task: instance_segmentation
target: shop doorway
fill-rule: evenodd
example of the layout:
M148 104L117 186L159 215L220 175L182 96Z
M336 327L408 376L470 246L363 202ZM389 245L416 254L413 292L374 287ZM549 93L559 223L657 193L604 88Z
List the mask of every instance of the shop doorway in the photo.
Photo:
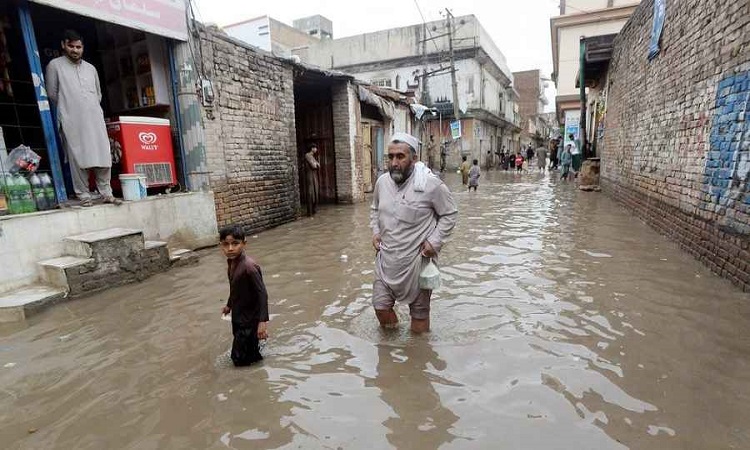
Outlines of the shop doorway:
M61 38L65 30L72 29L81 35L84 45L83 59L97 69L102 98L101 105L105 120L114 122L121 116L134 116L167 119L174 124L168 64L167 39L162 37L42 5L30 4L29 9L42 70L45 73L49 62L62 55ZM6 146L10 149L22 144L29 146L42 157L38 171L51 172L50 157L33 83L17 6L4 1L0 8L0 32L3 38L0 45L0 121ZM69 169L60 139L56 132L57 121L54 128L68 198L74 197ZM174 160L179 138L172 127L168 139L168 163L175 169ZM123 155L113 153L112 185L117 189L119 172L133 172L118 165ZM111 139L112 151L117 148Z
M306 198L307 192L305 180L305 163L304 156L311 144L316 144L318 148L319 175L319 203L333 203L337 201L333 122L331 86L313 76L301 76L295 78L294 85L296 134L300 193L301 203Z

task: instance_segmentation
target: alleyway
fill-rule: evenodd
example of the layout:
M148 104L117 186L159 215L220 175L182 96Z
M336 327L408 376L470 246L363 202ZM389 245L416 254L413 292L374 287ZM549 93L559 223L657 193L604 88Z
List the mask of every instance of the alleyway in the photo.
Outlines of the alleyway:
M404 323L398 331L379 331L369 303L373 264L366 205L330 207L313 219L304 219L249 239L249 250L262 266L272 300L271 338L263 365L242 370L232 368L225 353L231 342L229 324L220 319L221 300L226 296L225 263L217 250L205 254L199 266L173 270L138 284L56 306L32 318L26 329L0 328L0 439L3 448L154 449L178 448L511 449L613 449L750 448L750 298L716 276L602 194L584 193L540 175L494 173L484 176L478 194L460 190L455 173L447 176L460 207L460 223L442 257L445 284L433 300L432 333L412 338Z

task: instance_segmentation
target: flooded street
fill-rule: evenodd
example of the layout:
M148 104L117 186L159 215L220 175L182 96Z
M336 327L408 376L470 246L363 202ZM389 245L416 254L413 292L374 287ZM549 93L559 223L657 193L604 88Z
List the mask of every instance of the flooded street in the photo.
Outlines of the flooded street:
M218 248L205 252L199 266L175 269L143 282L52 307L21 326L0 327L0 443L7 449L323 448L412 449L687 449L750 448L750 298L700 265L603 194L584 193L548 177L493 172L483 175L478 193L465 193L456 174L447 175L460 209L459 223L441 256L443 287L432 296L432 333L414 338L408 330L408 308L401 306L399 330L380 330L370 305L373 263L367 204L325 207L314 219L304 219L249 238L248 251L262 266L270 297L271 321L264 363L244 369L233 368L227 354L231 341L230 325L219 317L227 293L226 264Z

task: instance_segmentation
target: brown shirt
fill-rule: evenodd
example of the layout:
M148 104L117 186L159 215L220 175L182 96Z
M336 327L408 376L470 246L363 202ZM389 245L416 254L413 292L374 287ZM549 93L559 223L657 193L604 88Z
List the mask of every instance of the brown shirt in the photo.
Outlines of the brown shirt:
M226 305L232 309L232 323L247 326L268 321L268 297L265 285L263 281L260 266L251 258L243 252L238 258L228 260L228 276L230 284L230 295Z

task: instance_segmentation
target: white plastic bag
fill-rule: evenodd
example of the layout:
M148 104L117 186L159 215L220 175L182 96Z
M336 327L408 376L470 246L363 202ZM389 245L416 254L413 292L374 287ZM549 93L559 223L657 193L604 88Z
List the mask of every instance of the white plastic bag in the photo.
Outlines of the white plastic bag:
M419 276L419 288L426 290L435 290L439 288L441 284L440 277L440 273L438 268L431 259L429 261L422 269Z

